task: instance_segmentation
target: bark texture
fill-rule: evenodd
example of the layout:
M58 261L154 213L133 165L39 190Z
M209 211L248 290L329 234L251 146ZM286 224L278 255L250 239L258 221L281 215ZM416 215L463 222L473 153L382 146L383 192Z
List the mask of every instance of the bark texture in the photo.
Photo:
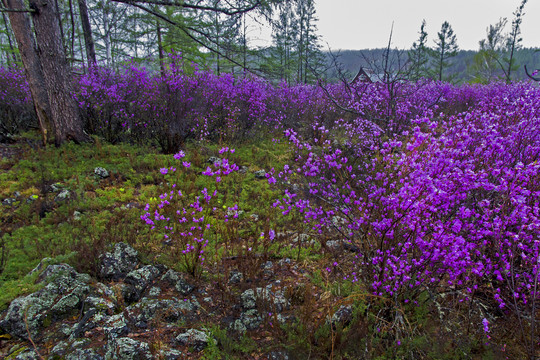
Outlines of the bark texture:
M8 12L10 22L18 47L25 71L26 76L30 89L35 109L38 119L44 143L48 142L52 134L51 110L48 95L44 85L45 82L40 60L32 32L30 20L28 13L20 12ZM6 8L16 10L26 10L23 0L3 0L3 3Z
M60 145L67 140L72 140L78 143L90 140L83 130L83 126L78 107L72 95L71 76L66 58L54 4L52 0L29 0L30 7L33 11L32 15L37 43L39 57L43 71L44 83L47 90L51 112L56 145Z

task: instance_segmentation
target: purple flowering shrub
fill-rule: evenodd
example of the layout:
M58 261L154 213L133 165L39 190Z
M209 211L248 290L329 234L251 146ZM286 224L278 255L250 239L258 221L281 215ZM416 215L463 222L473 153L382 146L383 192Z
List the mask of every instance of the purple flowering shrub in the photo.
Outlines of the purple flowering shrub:
M467 103L474 92L474 106L463 112L411 119L405 131L391 135L369 120L342 121L341 132L333 132L320 125L318 138L305 139L292 130L286 130L285 135L296 149L296 162L270 177L270 183L295 184L284 188L285 195L273 204L286 215L294 211L302 215L322 241L339 240L352 243L357 250L353 266L346 271L345 278L367 284L375 295L391 297L406 302L415 301L420 293L427 291L434 294L451 291L463 302L478 295L487 296L504 312L512 311L530 324L538 308L539 293L540 247L540 91L528 84L503 85L495 84L483 88L475 87L450 88L444 96L454 103ZM431 90L425 99L410 100L409 104L432 102ZM359 104L358 108L369 108L369 104Z
M26 129L37 126L37 120L31 100L30 90L26 81L24 73L21 69L11 69L0 67L0 134L13 134Z

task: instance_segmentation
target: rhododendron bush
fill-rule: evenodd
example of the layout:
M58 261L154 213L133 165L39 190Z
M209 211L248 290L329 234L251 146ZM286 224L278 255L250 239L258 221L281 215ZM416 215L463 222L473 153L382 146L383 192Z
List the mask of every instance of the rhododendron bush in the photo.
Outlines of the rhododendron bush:
M384 131L370 120L361 118L341 125L345 132L338 133L318 124L312 125L319 135L313 139L301 138L293 129L284 132L297 151L296 162L275 173L270 182L296 185L285 189L285 196L274 204L286 214L292 211L299 212L312 227L314 233L327 240L340 240L351 243L358 249L353 266L344 270L346 278L368 284L374 294L398 299L405 302L415 299L420 292L453 292L463 301L488 294L499 309L514 311L533 322L538 310L540 257L540 90L528 84L453 87L440 84L426 84L423 97L417 92L402 109L415 112L415 116L400 124L399 132ZM430 103L430 99L441 94L462 104L474 99L474 105L460 113L439 112L438 106L427 108L420 114L414 103Z

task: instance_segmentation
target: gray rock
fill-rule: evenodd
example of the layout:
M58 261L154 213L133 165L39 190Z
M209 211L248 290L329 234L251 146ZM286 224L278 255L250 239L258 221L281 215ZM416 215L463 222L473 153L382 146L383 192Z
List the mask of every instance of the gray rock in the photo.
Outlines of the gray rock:
M171 285L175 287L178 292L183 295L187 295L193 291L195 287L184 280L181 274L173 270L169 270L163 275L162 280L167 282Z
M248 167L244 165L242 165L241 167L240 165L238 172L242 174L243 174L247 173L248 169Z
M353 314L352 308L350 305L344 306L346 305L343 305L335 312L330 321L333 328L335 328L339 326L341 327L345 327L346 326L351 322L352 318L352 312Z
M268 288L258 288L254 291L253 289L249 289L242 293L241 296L242 307L246 310L254 309L257 308L257 301L264 302L270 304L274 308L276 312L280 312L289 306L289 303L284 296L282 291L273 292Z
M112 253L108 252L101 256L100 257L101 264L100 273L100 277L108 280L117 281L126 276L130 272L135 269L138 263L138 255L137 251L127 244L123 243L116 243Z
M80 221L82 218L82 213L78 211L74 211L73 214L73 219L76 221Z
M210 163L215 166L220 166L222 161L220 158L212 156L212 157L209 158L207 162Z
M60 202L64 202L70 199L71 197L71 193L69 190L65 189L63 189L57 194L54 200L54 201L58 203Z
M2 205L7 206L13 206L17 201L17 199L13 198L7 198L2 201Z
M128 334L129 330L127 322L123 314L118 314L111 317L104 323L103 330L108 339L111 341L115 339Z
M39 196L37 195L32 195L28 197L26 201L28 203L32 203L37 200L38 200Z
M254 330L258 328L262 322L262 318L259 314L259 312L255 309L250 309L241 314L240 320L247 330Z
M290 358L289 353L285 350L275 350L277 351L273 351L268 355L268 359L271 360L289 360Z
M43 328L49 326L56 321L79 312L83 300L91 289L87 284L90 276L80 274L68 265L62 264L60 265L49 265L40 276L41 282L48 282L46 286L33 294L17 298L11 302L4 318L0 323L0 328L14 336L25 339L30 335L34 339L39 336Z
M65 360L102 360L105 358L104 357L100 355L93 349L75 349L75 350L71 352L64 357Z
M150 351L148 344L143 342L132 339L130 338L124 337L122 338L118 338L108 342L107 347L107 351L105 357L106 360L141 360L152 359L153 357Z
M259 215L255 214L251 214L250 217L253 221L257 222L259 219Z
M161 293L161 289L160 288L155 286L156 287L152 287L148 292L148 296L154 297L158 297Z
M229 284L237 284L242 282L244 278L242 273L238 271L234 270L230 272L229 279Z
M97 178L104 179L109 177L110 176L108 171L105 168L101 167L97 167L94 169L94 173Z
M116 304L110 300L101 297L93 296L88 296L84 301L84 311L86 312L94 309L96 313L101 313L109 315L113 314L116 308Z
M272 270L274 266L272 262L273 261L268 261L263 264L262 265L261 267L265 270Z
M190 329L185 332L179 335L174 339L178 344L191 347L196 351L201 351L207 347L210 339L206 333L202 331L194 329Z
M256 179L266 179L266 171L264 170L259 170L252 173L254 174Z
M139 269L129 272L126 276L124 281L126 285L122 290L123 296L125 301L129 303L139 300L142 296L142 294L152 283L160 274L159 268L151 265L147 265Z
M188 300L184 301L177 299L158 299L142 298L139 302L129 306L125 309L129 315L135 322L135 326L142 328L146 328L148 324L153 322L158 323L163 321L170 322L175 322L181 319L186 319L193 318L195 311L200 308L200 304L195 300Z
M17 355L14 359L17 360L40 360L41 358L35 350L27 350Z
M50 185L47 190L49 192L57 193L63 190L64 188L65 187L61 184L57 183Z
M160 350L159 355L161 356L158 358L165 360L176 360L185 359L185 356L181 351L173 349L166 349L164 350Z

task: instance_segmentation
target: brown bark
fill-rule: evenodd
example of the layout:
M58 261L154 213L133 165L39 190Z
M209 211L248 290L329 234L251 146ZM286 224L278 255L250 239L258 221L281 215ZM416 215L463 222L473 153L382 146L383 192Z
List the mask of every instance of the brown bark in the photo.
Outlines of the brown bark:
M11 25L18 47L33 100L35 109L42 134L44 145L48 142L52 133L51 112L48 96L44 86L45 81L35 42L32 33L30 20L28 14L23 12L8 12ZM9 9L18 10L26 10L23 0L3 0L4 6Z
M33 11L32 15L40 60L43 71L45 88L46 88L49 100L54 131L55 144L59 145L69 139L79 143L90 139L84 132L82 122L77 105L72 96L71 77L67 63L59 26L53 0L29 0L30 7Z
M85 0L78 0L80 14L85 44L86 53L89 67L94 65L97 63L96 59L96 55L92 33L88 14L88 10L87 5Z

